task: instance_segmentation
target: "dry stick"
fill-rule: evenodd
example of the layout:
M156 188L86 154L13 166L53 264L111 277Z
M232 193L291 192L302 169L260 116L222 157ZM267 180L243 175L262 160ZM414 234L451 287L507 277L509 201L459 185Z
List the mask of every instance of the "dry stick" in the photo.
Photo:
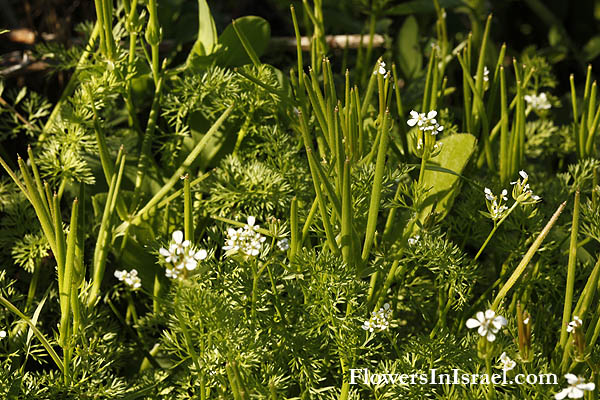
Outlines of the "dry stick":
M511 288L512 288L527 266L535 253L539 248L552 227L555 223L566 205L566 200L558 208L553 215L537 238L531 246L511 276L501 289L493 303L491 309L496 310L503 299Z

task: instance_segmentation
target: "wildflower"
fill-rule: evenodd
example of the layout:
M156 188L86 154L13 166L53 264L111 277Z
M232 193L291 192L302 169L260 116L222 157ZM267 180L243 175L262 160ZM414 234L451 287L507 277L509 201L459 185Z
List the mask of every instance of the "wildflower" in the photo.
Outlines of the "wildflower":
M277 243L278 248L282 251L287 251L289 248L289 242L287 238L280 239Z
M488 82L489 80L489 70L486 65L485 67L484 65L483 76L483 82ZM475 81L477 78L476 74L473 78Z
M578 316L574 316L574 317L573 321L569 322L568 326L566 330L570 333L574 332L576 329L582 326L583 322Z
M506 189L502 190L499 200L496 195L494 195L488 187L484 188L484 193L489 214L483 214L489 216L492 220L496 221L503 218L508 210L509 208L505 205L501 203L508 200L507 195L508 193Z
M116 270L113 275L122 282L123 282L133 290L139 289L141 286L141 280L138 276L138 273L136 269L132 269L131 271L121 270L123 271Z
M389 303L385 303L377 312L372 312L370 319L364 322L362 326L363 329L370 332L374 332L376 330L381 331L385 330L389 328L389 320L391 316L391 309Z
M179 276L179 271L173 267L167 266L165 274L167 278L173 279L177 279Z
M500 364L500 368L505 371L508 371L514 369L516 365L516 362L509 357L506 353L507 352L503 352L500 356L499 358Z
M192 271L197 267L198 261L203 260L207 257L207 251L203 249L196 251L189 249L187 253L184 254L180 263L176 265L177 269L181 270L185 267L187 270Z
M165 256L165 262L170 263L176 263L178 262L179 256L177 252L177 245L173 244L171 244L168 250L164 248L159 248L159 252L164 258Z
M432 135L436 135L443 130L443 126L439 125L435 117L437 116L437 111L433 110L429 111L426 116L425 113L418 113L413 110L410 113L410 117L412 117L407 120L407 124L412 127L417 126L421 131L428 132Z
M564 376L568 380L569 387L565 388L555 395L555 399L560 400L567 398L583 398L586 391L593 391L595 388L595 384L591 382L592 383L586 383L584 378L579 377L573 374L568 373Z
M479 311L474 318L467 319L466 325L469 329L478 328L478 334L481 336L486 338L489 342L493 342L496 338L496 335L502 327L507 325L507 320L501 316L497 316L493 310L488 310L484 312Z
M513 198L518 202L524 204L532 204L537 202L541 200L541 197L533 194L529 184L527 183L529 178L528 174L524 170L520 170L519 174L521 178L516 181L509 183L514 186L512 194Z
M0 330L0 339L2 339L6 337L7 336L7 332L3 330Z
M257 231L259 229L259 225L255 225L255 217L249 216L247 219L247 224L242 228L235 229L229 228L227 232L227 238L223 249L227 251L230 256L241 251L245 256L255 256L259 255L263 242L267 239Z
M524 99L533 110L538 111L546 110L551 108L551 105L547 97L546 93L543 92L538 95L535 94L531 95L524 95Z
M380 61L376 69L374 70L373 75L377 75L378 73L381 75L385 76L387 73L386 68L385 70L386 63L382 61Z
M183 240L183 233L179 230L172 233L172 242L167 249L165 248L160 248L159 253L164 257L167 264L166 276L170 278L176 278L180 275L180 271L185 269L189 271L196 269L199 260L204 260L207 256L207 251L203 249L198 250L194 249L189 240Z
M190 241L188 240L183 241L183 232L179 230L173 232L172 237L174 243L171 245L176 248L177 254L179 254L183 253L186 248L190 246Z
M415 235L415 236L408 239L407 241L410 246L412 246L416 244L419 240L420 239L420 235Z
M413 110L409 112L411 117L407 122L407 124L412 127L416 125L421 126L427 121L426 117L424 113L417 113L417 112Z

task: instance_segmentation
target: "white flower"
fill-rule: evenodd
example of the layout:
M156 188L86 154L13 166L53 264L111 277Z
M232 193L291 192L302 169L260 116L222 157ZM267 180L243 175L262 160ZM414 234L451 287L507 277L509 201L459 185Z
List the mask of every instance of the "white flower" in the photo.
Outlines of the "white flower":
M385 76L387 72L385 68L386 64L384 63L386 62L380 61L378 67L374 70L373 75L375 75L378 73Z
M123 271L115 270L114 275L118 280L123 282L133 290L139 289L141 286L141 280L138 276L138 273L136 269L132 269L131 271L121 270Z
M168 264L166 268L166 276L170 278L179 278L180 272L185 269L189 271L196 269L199 260L204 260L207 256L207 251L203 249L197 250L194 248L189 240L183 240L183 235L182 231L178 230L172 233L172 243L169 245L168 250L165 248L160 248L159 252L165 259L164 261Z
M289 248L289 242L287 238L280 239L277 243L278 248L282 251L287 251Z
M531 95L524 95L524 99L533 110L538 111L549 109L552 107L547 97L546 93L543 92L538 95L535 94Z
M518 202L528 204L535 203L541 200L541 197L537 195L534 195L528 183L529 176L524 170L520 170L519 174L522 179L509 183L514 186L512 195L514 199Z
M584 398L584 391L592 391L596 388L594 383L586 383L585 379L569 373L564 376L568 380L569 387L562 390L559 393L555 394L555 399L560 400L567 398Z
M6 337L7 336L7 332L3 330L0 330L0 339L2 339Z
M409 112L411 117L407 122L407 124L412 127L416 125L421 126L422 126L425 121L426 121L426 117L424 113L417 113L417 112L413 110Z
M176 279L179 277L179 271L176 269L168 266L166 269L166 270L165 274L167 278Z
M365 321L362 326L363 329L372 332L375 330L381 331L385 330L389 328L389 321L391 314L391 309L389 304L385 303L377 312L372 312L369 320Z
M478 328L478 333L480 336L485 337L489 342L493 342L496 338L496 334L502 327L507 325L507 321L504 317L496 315L494 311L490 309L484 312L478 312L475 317L467 320L466 325L469 329Z
M168 250L164 248L160 248L159 251L160 254L165 257L165 262L170 263L177 263L179 258L178 254L177 253L177 245L173 244L171 245L170 245Z
M443 130L443 126L439 125L436 119L437 111L433 110L429 111L426 116L424 113L418 113L413 110L410 113L410 117L412 117L407 120L407 124L412 127L416 125L421 131L428 132L432 135L436 135Z
M419 240L420 239L420 235L415 235L415 236L410 238L407 240L408 244L412 246L416 244Z
M500 201L498 201L497 195L496 197L488 187L484 188L484 192L489 213L491 217L494 221L501 219L505 214L508 210L508 207L501 202L508 200L507 195L507 189L502 190L501 195Z
M570 333L575 331L575 330L583 325L583 321L577 316L574 316L574 317L573 321L569 322L568 327L567 325L566 331Z
M484 187L484 193L487 200L492 201L495 199L495 195L494 197L493 194L490 189L486 187L485 189Z
M508 371L514 369L516 365L516 362L509 357L506 353L507 352L503 352L500 356L499 358L500 362L500 368L505 371Z
M179 230L173 232L172 237L176 251L177 254L182 254L185 250L186 248L190 246L190 241L188 240L183 241L183 232Z
M488 82L489 80L489 70L486 65L485 67L484 65L483 76L483 82ZM477 78L476 74L473 78L475 81Z
M263 242L267 239L258 232L259 225L255 225L255 217L249 216L247 219L247 223L243 228L239 228L236 230L229 228L227 232L227 237L223 249L227 251L229 256L235 254L241 251L245 256L255 256L259 255Z
M177 264L176 267L177 269L181 270L185 267L187 270L192 271L197 267L198 261L203 260L207 257L207 251L203 249L198 250L197 252L191 249L182 257L181 263Z

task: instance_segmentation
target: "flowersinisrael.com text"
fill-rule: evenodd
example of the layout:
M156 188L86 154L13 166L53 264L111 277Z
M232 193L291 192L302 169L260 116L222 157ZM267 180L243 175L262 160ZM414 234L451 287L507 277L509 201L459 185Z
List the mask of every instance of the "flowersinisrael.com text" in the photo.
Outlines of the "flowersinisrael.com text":
M559 383L556 374L517 374L514 376L507 376L506 371L490 375L486 374L478 374L462 373L457 369L452 369L451 372L440 372L436 369L431 369L428 374L422 373L418 374L396 373L372 373L367 369L350 369L350 385L360 384L367 385L426 385L430 384L475 385L488 385L490 382L495 385L511 385L516 384L520 385L524 384L533 385L539 384L546 385L555 385Z

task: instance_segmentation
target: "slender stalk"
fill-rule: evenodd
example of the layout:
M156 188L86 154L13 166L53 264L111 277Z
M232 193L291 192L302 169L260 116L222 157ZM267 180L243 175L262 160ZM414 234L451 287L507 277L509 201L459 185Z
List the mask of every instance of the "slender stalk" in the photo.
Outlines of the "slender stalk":
M568 336L566 328L571 319L571 314L575 277L575 273L577 249L577 239L579 223L580 195L580 192L578 189L575 194L574 207L570 241L567 275L567 279L565 293L565 297L562 320L560 342L560 346L564 347Z
M73 203L69 233L67 239L67 250L64 275L63 290L60 294L61 304L65 303L65 308L64 313L61 313L60 332L60 343L63 348L65 380L67 384L70 380L70 375L71 339L69 333L69 326L71 310L71 295L73 287L73 273L75 261L75 252L77 243L76 241L78 233L78 201L76 198Z
M157 80L152 106L143 139L138 160L134 192L134 199L131 205L133 210L137 205L137 199L139 198L141 187L146 170L151 158L150 152L155 129L157 125L159 113L162 89L164 79L162 76Z
M378 150L372 189L366 230L362 253L361 257L363 264L367 261L374 239L377 222L377 217L379 212L382 188L382 182L385 166L385 162L388 145L388 137L389 109L386 109L381 126L381 136Z
M193 220L192 199L190 185L189 174L186 174L183 179L184 179L184 229L185 239L190 241L192 244L194 241L194 229Z
M124 222L125 225L136 225L142 222L142 217L155 207L166 195L179 180L181 176L185 173L204 148L210 139L216 134L223 123L232 111L235 104L232 104L215 122L198 143L171 177L143 208L135 214L135 216L128 222ZM119 229L124 229L124 226L120 226Z
M116 203L123 174L125 163L125 156L121 147L117 157L118 173L113 176L107 197L96 244L93 261L93 278L88 300L88 306L92 306L95 302L100 291L101 284L104 274L108 252L109 243L111 239L112 218Z
M478 259L496 231L499 227L519 204L518 202L515 202L502 218L496 223L495 221L494 226L490 233L474 258L474 261Z

